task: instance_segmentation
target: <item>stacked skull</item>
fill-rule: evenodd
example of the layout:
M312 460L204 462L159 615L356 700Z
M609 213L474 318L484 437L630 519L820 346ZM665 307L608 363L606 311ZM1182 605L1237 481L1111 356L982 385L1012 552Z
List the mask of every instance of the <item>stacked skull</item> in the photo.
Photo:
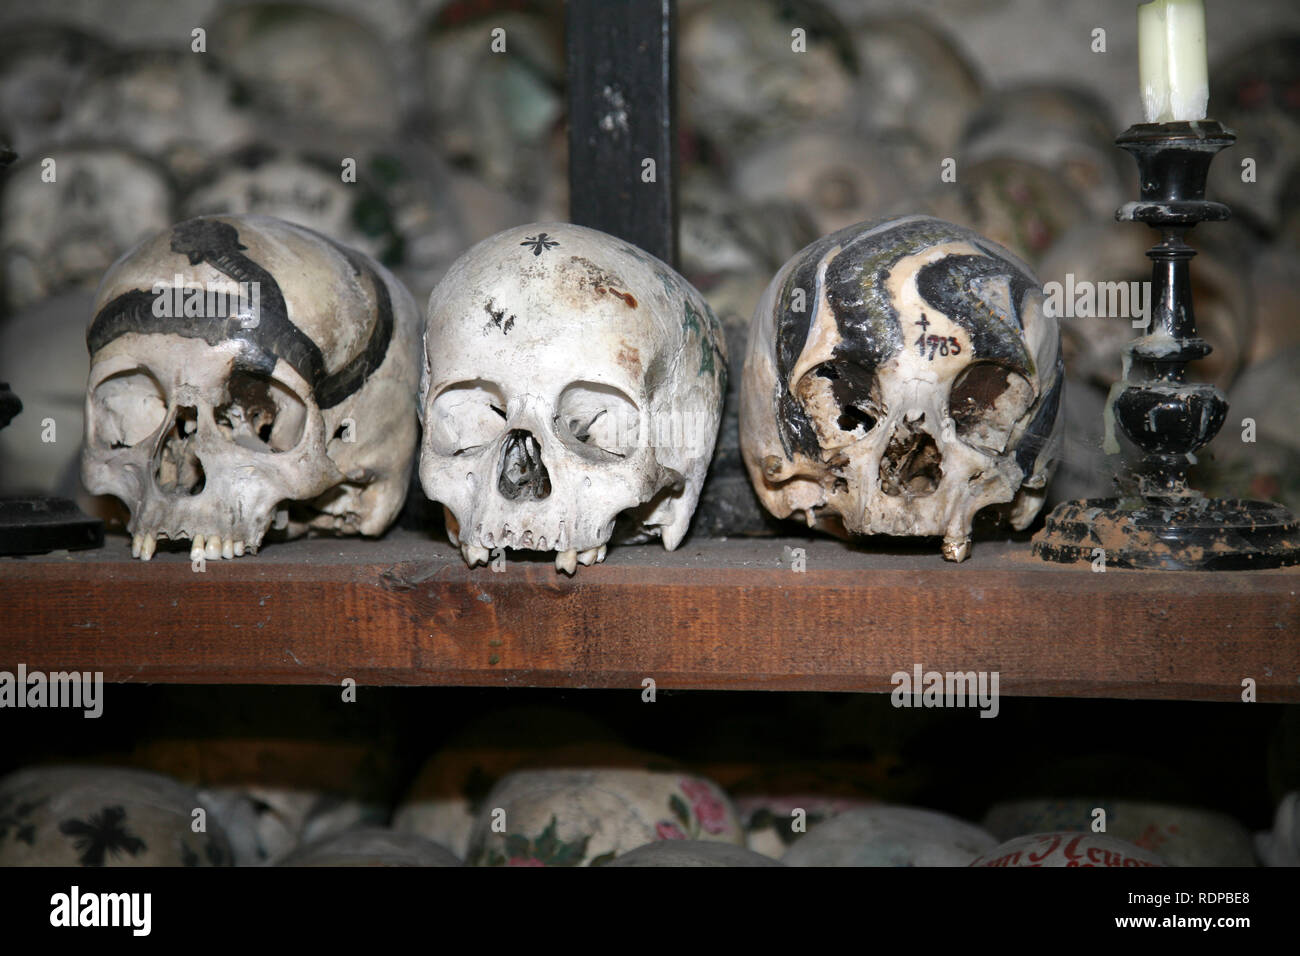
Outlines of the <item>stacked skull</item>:
M456 261L429 299L421 400L425 428L419 473L426 494L446 507L448 532L469 566L486 563L499 548L554 552L556 569L572 574L577 566L603 560L618 518L625 517L631 535L659 536L667 550L675 549L687 531L713 451L725 392L726 358L722 330L701 295L668 266L647 253L605 233L565 223L541 223L509 229L479 243Z
M972 519L985 506L1008 502L1011 526L1023 530L1040 510L1054 460L1062 371L1056 322L1042 312L1042 288L1027 266L1004 249L969 230L931 217L913 216L861 224L824 237L795 255L773 278L755 312L742 384L741 441L746 466L762 503L779 518L800 512L808 524L857 534L942 535L944 556L957 562L969 556Z
M384 531L402 506L415 453L419 317L409 293L387 270L367 257L300 226L261 216L214 216L187 220L138 245L109 270L100 285L87 338L91 356L81 477L90 493L116 495L129 507L133 554L148 561L161 539L190 539L193 557L230 558L257 549L272 526L289 537L314 530L373 535Z

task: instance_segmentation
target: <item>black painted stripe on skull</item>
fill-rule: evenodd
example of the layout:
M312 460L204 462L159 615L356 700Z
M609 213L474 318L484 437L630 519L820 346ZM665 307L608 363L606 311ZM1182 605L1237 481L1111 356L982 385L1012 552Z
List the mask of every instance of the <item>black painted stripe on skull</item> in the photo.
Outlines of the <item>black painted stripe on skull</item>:
M1005 259L986 249L986 255L949 255L924 266L918 271L916 283L918 292L925 302L964 329L970 337L974 359L996 360L1025 375L1033 375L1034 364L1024 342L1021 309L1025 296L1038 285L1033 277L1016 268Z
M1016 448L1015 460L1025 479L1033 475L1037 468L1040 456L1051 439L1057 421L1064 381L1064 358L1058 351L1052 382L1039 398L1031 420Z
M225 341L238 341L244 345L235 366L269 375L279 358L287 362L311 385L319 408L332 408L359 389L366 379L384 360L393 332L391 297L383 280L360 255L320 235L346 259L358 276L369 282L376 299L376 320L365 348L342 367L328 374L320 348L290 320L283 294L273 274L244 254L236 227L216 218L195 218L172 227L171 250L186 257L192 266L205 261L237 283L258 283L259 295L258 324L248 328L237 315L221 319L197 316L157 316L154 312L155 296L152 291L133 289L114 298L97 313L87 332L87 346L92 356L115 338L128 333L172 334L201 339L213 346Z
M936 219L923 218L907 221L873 232L887 220L878 220L849 227L813 243L800 254L800 261L788 275L777 303L775 316L776 364L781 391L777 398L781 442L788 459L796 451L816 460L822 453L812 421L786 383L806 344L816 303L816 272L821 261L836 245L843 246L827 266L825 291L840 339L832 354L847 372L831 384L837 401L847 405L867 396L856 394L869 387L877 369L904 347L899 315L886 287L892 268L902 259L940 243L974 239L974 234ZM795 289L803 289L806 308L801 312L792 309Z

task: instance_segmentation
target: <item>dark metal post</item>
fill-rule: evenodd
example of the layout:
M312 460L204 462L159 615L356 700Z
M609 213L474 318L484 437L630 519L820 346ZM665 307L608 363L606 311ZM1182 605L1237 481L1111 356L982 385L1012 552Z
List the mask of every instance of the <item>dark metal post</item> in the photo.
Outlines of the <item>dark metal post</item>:
M569 103L569 145L570 217L573 222L617 235L677 267L677 177L675 139L675 0L568 0L566 7L567 78Z

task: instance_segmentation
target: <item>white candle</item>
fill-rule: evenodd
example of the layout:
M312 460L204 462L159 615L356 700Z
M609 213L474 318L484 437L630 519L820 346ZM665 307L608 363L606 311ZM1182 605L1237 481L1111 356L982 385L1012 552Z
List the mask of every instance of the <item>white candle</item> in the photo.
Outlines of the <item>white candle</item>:
M1208 99L1208 74L1204 0L1151 0L1138 6L1140 84L1145 120L1151 124L1205 119Z

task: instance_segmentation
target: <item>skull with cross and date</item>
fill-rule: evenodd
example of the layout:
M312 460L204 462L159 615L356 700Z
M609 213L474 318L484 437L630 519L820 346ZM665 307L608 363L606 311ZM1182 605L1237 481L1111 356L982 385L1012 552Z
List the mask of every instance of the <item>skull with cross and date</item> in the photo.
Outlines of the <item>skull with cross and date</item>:
M1057 322L1043 313L1041 287L1027 266L1006 250L970 230L931 217L911 216L859 224L822 238L792 257L772 280L754 314L742 384L741 443L747 470L763 505L779 518L799 512L809 525L852 534L941 535L943 556L958 562L968 557L974 515L988 505L1009 503L1009 521L1017 530L1028 526L1041 507L1054 461L1062 376Z
M722 329L700 294L669 266L625 241L593 229L555 221L512 228L480 242L458 259L431 295L427 313L425 369L421 385L424 433L419 474L427 496L444 504L449 535L470 567L487 562L496 548L554 552L556 569L573 575L577 565L602 561L619 517L629 537L658 536L669 551L677 547L687 530L714 448L725 390L726 360Z
M110 267L100 284L87 337L91 360L81 478L89 492L117 496L129 508L133 555L149 561L161 540L189 539L192 557L229 558L256 551L271 528L288 538L310 531L378 535L393 521L404 500L416 451L420 316L410 293L380 264L309 229L271 217L229 215L188 219L139 244Z

